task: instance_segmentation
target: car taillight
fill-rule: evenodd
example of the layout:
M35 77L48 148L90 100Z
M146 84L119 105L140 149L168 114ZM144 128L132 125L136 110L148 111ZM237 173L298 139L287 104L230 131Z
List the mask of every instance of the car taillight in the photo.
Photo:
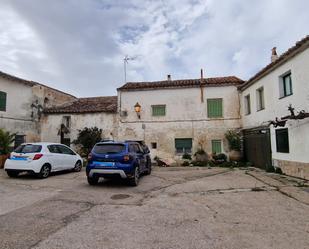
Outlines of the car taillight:
M42 154L35 154L33 158L33 160L38 160L44 155Z
M125 155L123 158L124 161L129 161L130 160L130 156L129 155Z
M92 159L92 155L91 152L88 156L88 160L91 160Z

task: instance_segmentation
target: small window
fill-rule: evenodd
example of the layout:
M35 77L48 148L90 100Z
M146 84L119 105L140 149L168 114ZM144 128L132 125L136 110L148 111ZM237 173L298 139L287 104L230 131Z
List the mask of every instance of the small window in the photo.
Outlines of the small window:
M4 92L0 91L0 111L4 111L5 113L6 109L6 106L7 96L6 92Z
M262 87L256 90L257 108L257 112L258 111L265 109L264 96L264 88Z
M292 81L291 74L290 72L280 77L279 83L280 97L281 98L292 95L293 94L292 87Z
M179 153L191 153L192 149L192 139L190 138L176 138L175 140L175 144L176 152Z
M157 143L156 142L152 142L151 145L152 150L153 149L157 149Z
M48 145L47 147L50 152L53 153L61 154L61 152L59 151L57 146L55 145Z
M152 116L165 116L166 114L166 105L152 105Z
M29 144L23 144L21 145L14 150L14 152L19 153L36 153L41 152L42 147L41 145Z
M14 146L14 148L16 148L25 142L25 135L15 135Z
M62 122L65 126L65 127L69 129L71 125L71 117L69 116L63 116L63 121Z
M65 146L60 145L56 145L59 151L63 154L71 155L75 155L75 153L69 148Z
M223 112L222 99L220 98L216 99L207 99L207 109L208 117L211 118L218 118L223 117Z
M276 142L277 152L285 153L289 153L289 142L288 129L286 128L284 129L277 129L276 132Z
M250 94L249 94L245 96L244 99L245 115L249 115L251 112L251 105L250 98Z
M212 140L212 153L216 153L217 154L222 153L222 145L221 140Z

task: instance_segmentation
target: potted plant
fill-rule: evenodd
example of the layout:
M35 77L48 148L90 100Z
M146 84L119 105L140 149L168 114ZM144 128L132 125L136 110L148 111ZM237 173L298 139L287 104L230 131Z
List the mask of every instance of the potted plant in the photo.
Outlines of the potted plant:
M225 138L227 139L229 146L230 151L229 153L229 157L230 161L240 161L242 157L241 152L241 141L239 133L233 130L230 130L225 133Z
M195 155L195 157L196 161L201 162L207 162L209 159L208 155L203 148L199 148L201 149L198 149L194 155Z
M0 129L0 168L3 168L4 166L4 164L9 155L10 151L10 145L14 142L15 136L17 134L12 134L8 132L3 130L4 129Z

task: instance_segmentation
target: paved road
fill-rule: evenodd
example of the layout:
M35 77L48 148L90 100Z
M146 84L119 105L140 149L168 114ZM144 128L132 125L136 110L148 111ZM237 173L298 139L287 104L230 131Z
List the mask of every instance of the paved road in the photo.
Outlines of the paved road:
M0 249L31 248L41 249L74 248L135 249L162 248L201 248L205 249L234 248L252 248L261 249L265 248L292 249L309 248L309 194L302 181L270 174L251 169L245 170L233 170L218 168L186 168L156 168L151 176L142 177L139 187L129 187L118 181L105 181L96 186L88 186L84 172L58 174L42 181L29 176L23 176L16 179L10 179L0 169Z

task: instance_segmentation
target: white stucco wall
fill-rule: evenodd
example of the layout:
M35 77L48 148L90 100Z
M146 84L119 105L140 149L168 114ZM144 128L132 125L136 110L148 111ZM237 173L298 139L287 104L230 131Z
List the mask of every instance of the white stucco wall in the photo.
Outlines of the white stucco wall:
M290 103L295 109L296 113L301 110L309 111L309 49L307 49L291 59L246 89L241 93L242 115L242 122L243 128L249 128L264 125L270 120L275 120L276 116L279 118L290 114L287 109ZM276 147L275 128L271 127L271 133L272 155L273 159L307 163L309 163L309 118L302 120L290 120L286 123L289 133L289 143L290 153L278 153ZM289 71L291 71L293 95L279 99L279 77ZM264 87L265 110L257 111L256 102L256 89L261 87ZM244 96L248 95L250 93L251 103L251 115L245 115L244 110Z
M151 149L152 156L171 157L175 157L175 138L193 138L193 154L199 147L199 143L202 142L204 148L207 152L211 153L211 140L214 139L222 140L224 153L228 151L227 144L224 138L224 134L227 130L240 127L239 112L239 102L237 90L235 86L225 86L223 87L208 87L204 88L204 102L201 102L201 93L200 88L155 89L139 91L118 91L119 101L119 105L122 111L127 111L127 117L121 116L119 124L118 139L138 139L145 140L149 146L152 142L157 143L157 149ZM207 117L207 98L223 98L223 118L218 118L212 119ZM166 105L166 116L152 116L152 105ZM137 101L141 106L141 117L139 120L133 108Z
M95 126L103 130L103 137L107 139L111 139L117 135L117 129L116 114L106 113L90 113L86 114L54 114L44 115L42 119L41 125L42 135L41 134L42 141L49 142L60 142L60 135L58 135L58 132L62 123L63 116L71 116L71 124L70 135L69 135L71 142L76 139L78 134L78 130L80 130L86 127L90 128Z
M6 111L0 111L0 127L7 131L21 135L26 135L26 141L35 141L39 140L39 124L32 119L31 114L31 104L33 100L32 87L19 82L12 81L2 77L0 77L0 91L6 92L7 96L6 105Z

